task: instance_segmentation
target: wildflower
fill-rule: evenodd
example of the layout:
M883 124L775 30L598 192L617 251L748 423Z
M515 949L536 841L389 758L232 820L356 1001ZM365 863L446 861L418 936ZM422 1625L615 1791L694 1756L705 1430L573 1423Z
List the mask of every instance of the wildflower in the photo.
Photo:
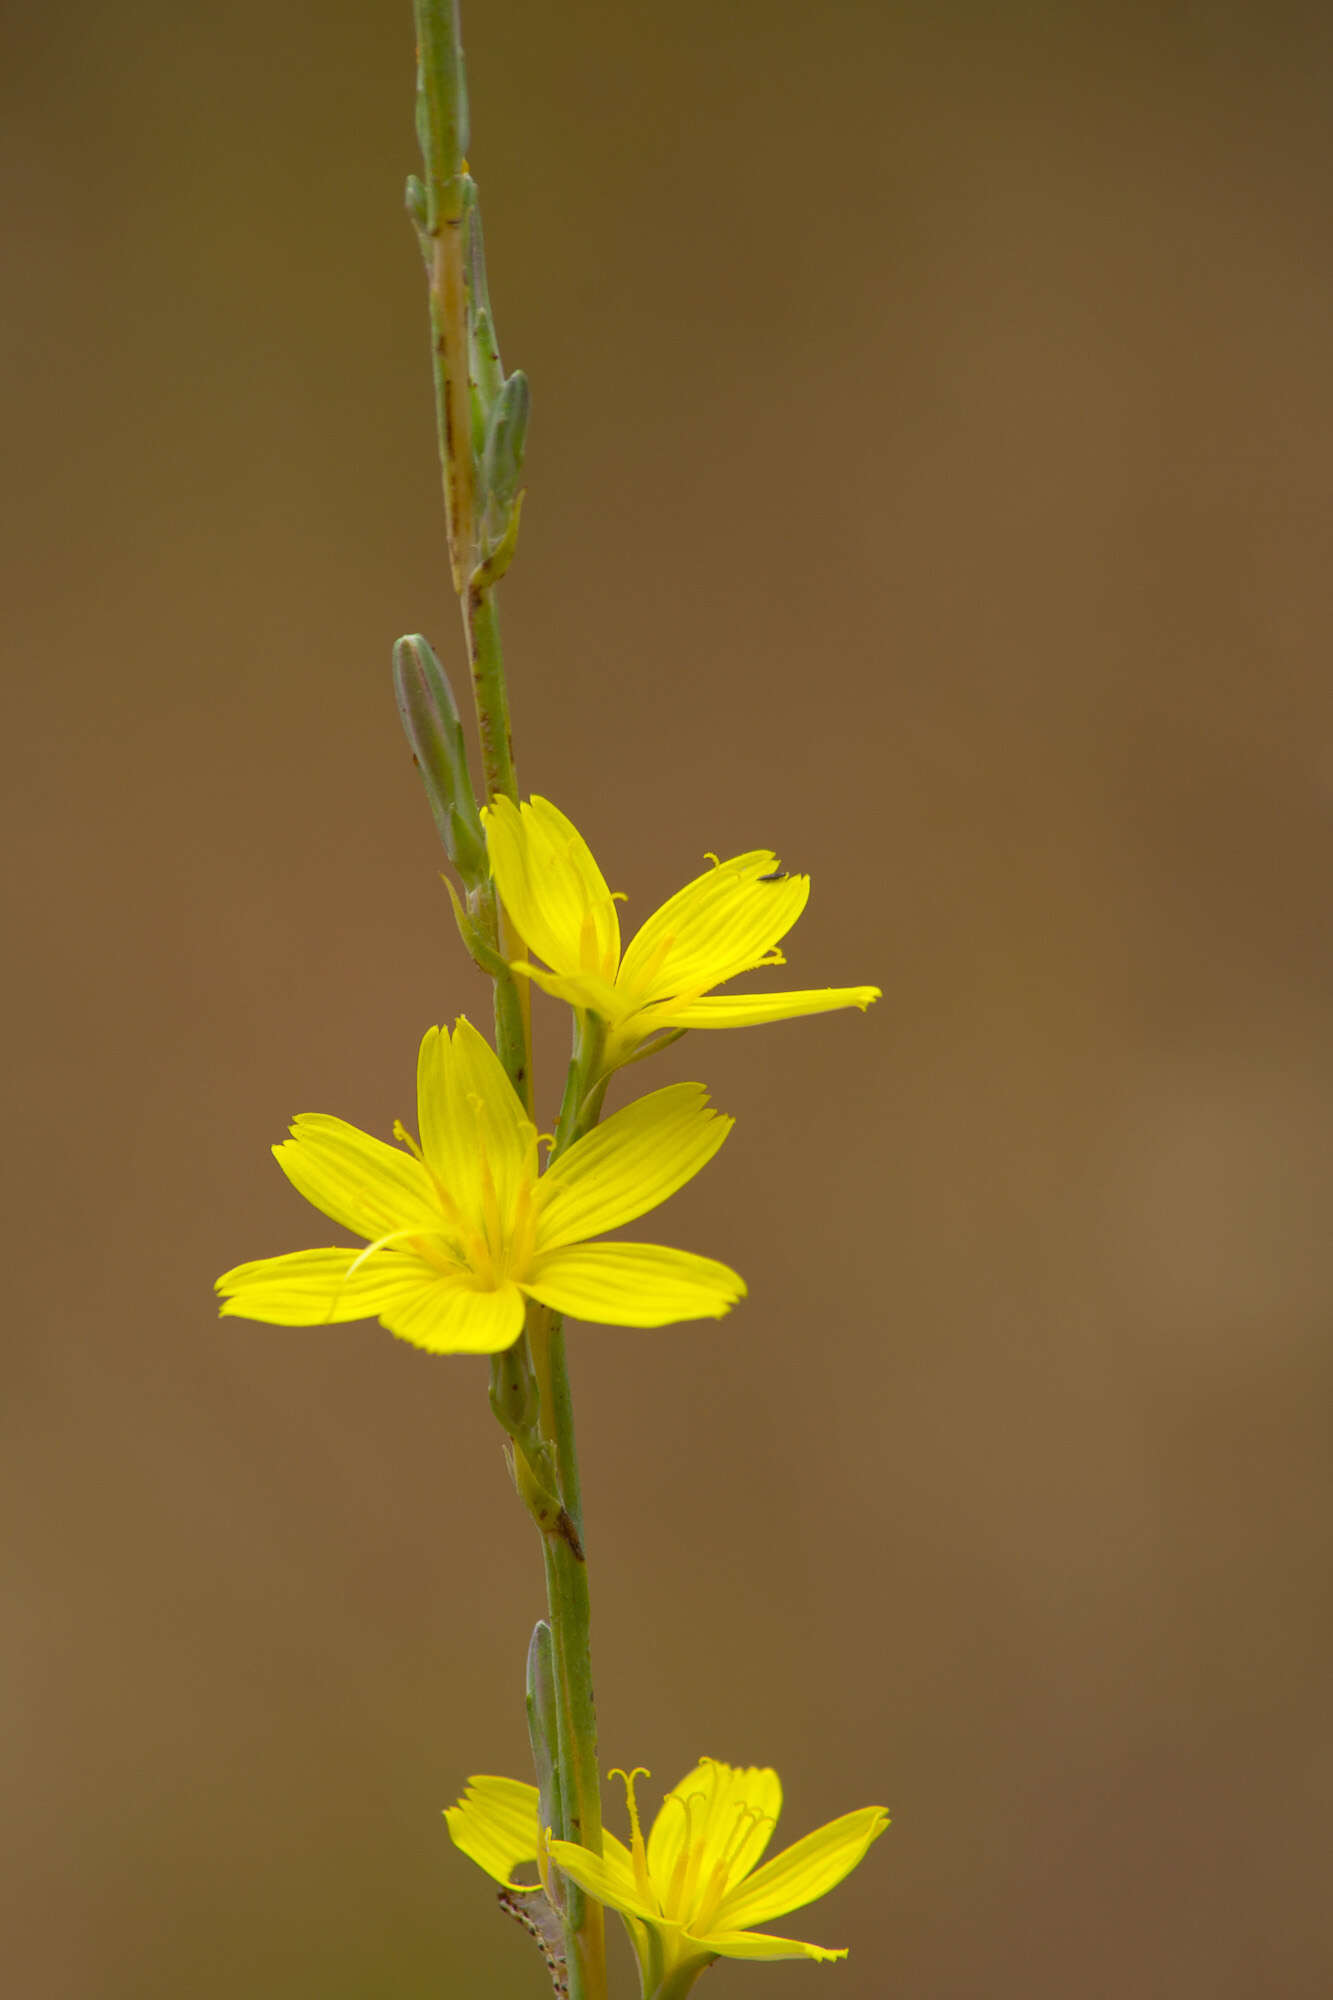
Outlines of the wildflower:
M482 812L492 873L515 928L549 970L520 960L512 969L577 1009L593 1012L607 1023L606 1071L629 1059L644 1042L663 1032L742 1026L854 1006L863 1011L881 992L872 986L718 996L711 989L755 967L786 963L777 944L800 916L809 895L808 877L781 873L776 855L760 849L721 862L688 884L647 920L622 953L616 903L588 846L572 823L547 800L535 796L520 808L501 796Z
M665 1798L645 1842L641 1832L633 1783L647 1772L623 1773L631 1825L631 1845L605 1832L601 1857L574 1843L553 1839L540 1827L536 1787L505 1778L477 1777L446 1817L454 1843L495 1879L516 1890L511 1871L522 1863L536 1863L545 1887L552 1861L596 1900L621 1913L638 1958L644 1995L673 2000L687 1993L700 1972L717 1958L834 1960L847 1952L776 1936L752 1928L824 1895L854 1869L889 1823L882 1807L865 1807L825 1825L759 1866L781 1811L781 1785L772 1768L736 1768L705 1757Z
M241 1264L217 1281L225 1313L285 1325L324 1324L376 1316L395 1335L435 1352L499 1352L523 1329L526 1295L562 1313L612 1324L641 1327L726 1313L746 1290L727 1266L688 1252L644 1243L586 1241L650 1211L698 1172L717 1151L733 1121L712 1111L700 1084L677 1084L634 1101L571 1146L538 1175L538 1136L492 1048L464 1018L453 1031L430 1029L421 1043L417 1077L420 1145L397 1124L395 1148L332 1116L301 1115L273 1154L297 1191L332 1220L369 1241L365 1249L320 1248Z

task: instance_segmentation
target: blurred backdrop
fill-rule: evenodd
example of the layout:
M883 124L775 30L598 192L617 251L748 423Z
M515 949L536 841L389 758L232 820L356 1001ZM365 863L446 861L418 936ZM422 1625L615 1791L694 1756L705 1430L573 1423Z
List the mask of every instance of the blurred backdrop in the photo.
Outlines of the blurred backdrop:
M895 1823L858 1876L791 1929L853 1950L843 1968L718 1966L707 1996L1240 2000L1324 1995L1333 1972L1320 1883L1333 1780L1329 1726L1330 872L1330 17L1316 6L948 4L475 0L466 12L478 176L503 350L535 389L524 538L503 598L520 776L575 816L639 918L715 851L770 844L815 884L788 953L794 984L879 981L876 1010L683 1043L637 1084L701 1075L739 1124L723 1156L662 1217L662 1237L735 1262L751 1297L723 1326L572 1333L591 1532L603 1756L671 1782L701 1752L782 1769L789 1833L877 1800ZM409 6L241 0L224 9L75 3L4 10L5 366L10 1075L4 1416L5 1959L22 2000L393 2000L542 1994L543 1970L439 1819L470 1771L523 1771L522 1654L541 1599L537 1549L507 1485L479 1361L429 1359L371 1326L290 1331L215 1320L210 1281L233 1262L330 1238L267 1156L294 1111L333 1110L381 1134L407 1116L421 1029L485 1002L451 929L434 833L392 710L390 642L419 628L458 666L440 523L420 264L400 199L414 156ZM549 1121L564 1051L557 1024L541 1044Z

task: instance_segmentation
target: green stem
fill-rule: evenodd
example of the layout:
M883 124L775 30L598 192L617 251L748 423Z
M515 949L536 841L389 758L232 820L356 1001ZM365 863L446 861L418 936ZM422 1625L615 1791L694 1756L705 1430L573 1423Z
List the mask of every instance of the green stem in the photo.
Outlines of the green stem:
M560 1483L560 1498L575 1531L575 1540L547 1535L544 1540L547 1590L559 1688L564 1796L568 1838L599 1854L603 1848L595 1702L591 1666L590 1626L591 1614L580 1479L572 1400L561 1317L542 1307L531 1319L530 1336L539 1388L542 1432L552 1447ZM552 1153L554 1159L596 1122L587 1115L590 1080L597 1074L605 1036L601 1022L586 1016L578 1026ZM604 1918L601 1906L582 1896L576 1885L567 1881L568 1914L577 1933L585 1996L605 1993Z
M481 477L473 434L463 156L467 141L466 96L457 0L414 0L418 53L417 119L424 164L424 236L430 287L433 375L452 576L465 627L487 799L519 799L493 583L509 560L518 517L514 502L508 535L487 562L481 560L477 518ZM525 1475L552 1473L560 1511L554 1522L540 1515L557 1690L557 1753L567 1836L600 1855L602 1839L596 1728L590 1657L590 1606L572 1404L560 1322L544 1308L531 1308L522 1350L492 1371L492 1406L512 1437ZM570 2000L606 2000L603 1909L568 1882L565 1924ZM508 971L495 974L497 1051L525 1108L533 1104L526 994ZM571 1073L559 1142L567 1143L595 1119L601 1096L589 1098L601 1037L584 1031ZM488 943L501 958L510 956L492 884L478 892L476 913ZM529 1352L537 1395L536 1426L527 1408L524 1381Z
M474 575L462 600L465 631L479 728L483 772L488 800L503 794L517 804L518 788L513 756L510 717L494 591Z
M423 157L433 362L438 440L454 588L462 596L476 561L475 483L468 372L467 302L464 263L464 156L468 135L466 93L457 0L414 0L418 61L417 125Z

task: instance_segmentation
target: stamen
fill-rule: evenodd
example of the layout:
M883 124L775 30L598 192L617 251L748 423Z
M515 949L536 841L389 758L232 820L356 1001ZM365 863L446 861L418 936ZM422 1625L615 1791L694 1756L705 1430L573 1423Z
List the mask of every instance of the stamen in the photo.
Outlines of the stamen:
M694 1830L696 1805L702 1807L706 1815L708 1795L700 1791L684 1796L678 1793L674 1795L682 1805L686 1815L686 1834L672 1877L666 1901L669 1908L682 1917L690 1909L694 1886L694 1876L705 1845L704 1841L696 1836Z
M637 1776L650 1777L652 1773L644 1767L636 1767L628 1773L618 1767L607 1772L610 1778L620 1778L625 1785L628 1811L631 1823L631 1851L637 1888L650 1905L655 1902L646 1859L646 1850L641 1830L634 1787Z
M425 1165L424 1156L418 1142L407 1130L401 1120L394 1120L393 1133L396 1140L401 1144L420 1162Z
M346 1283L373 1254L392 1243L408 1239L415 1233L410 1228L389 1233L370 1243L352 1262L340 1283Z
M394 1135L425 1168L447 1224L453 1233L465 1244L471 1238L475 1243L475 1231L470 1230L458 1207L425 1157L421 1148L398 1120L394 1122Z
M706 1929L730 1884L739 1854L757 1827L766 1821L771 1825L775 1823L773 1816L761 1814L756 1808L743 1804L738 1806L733 1830L715 1864L706 1887L697 1898L693 1921L702 1929Z

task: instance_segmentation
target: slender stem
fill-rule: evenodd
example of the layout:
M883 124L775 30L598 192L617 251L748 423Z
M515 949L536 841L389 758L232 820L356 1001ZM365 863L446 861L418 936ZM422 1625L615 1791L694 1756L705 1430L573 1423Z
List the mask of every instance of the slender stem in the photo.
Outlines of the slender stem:
M494 590L473 577L462 599L464 621L478 722L483 770L488 798L504 795L516 803L519 795L513 757L510 717Z
M540 1393L541 1427L554 1452L560 1483L560 1499L574 1527L575 1540L545 1536L546 1579L560 1696L563 1782L568 1838L599 1854L603 1848L595 1702L591 1666L590 1631L591 1612L580 1479L572 1402L561 1317L542 1307L530 1320L530 1337ZM586 1116L589 1082L599 1067L604 1035L601 1022L586 1016L578 1027L553 1148L554 1158L596 1121ZM577 1928L586 1995L605 1993L604 1918L601 1906L582 1896L574 1884L568 1883L569 1915Z
M475 473L472 448L468 368L467 305L464 263L464 156L468 134L465 80L457 0L414 0L418 58L418 133L423 155L427 237L430 242L430 312L438 439L454 588L461 597L475 567Z
M517 508L505 544L483 563L477 523L479 476L473 437L463 155L467 144L466 96L457 0L414 0L418 53L418 130L422 148L436 411L453 585L460 602L471 671L487 799L519 798L493 583L511 555ZM602 1838L596 1728L589 1641L590 1607L573 1411L560 1322L546 1308L532 1307L524 1337L537 1390L537 1429L523 1408L526 1352L492 1371L492 1405L510 1430L530 1484L536 1461L554 1473L557 1520L540 1514L557 1689L557 1758L566 1834L599 1855ZM606 2000L603 1908L567 1883L565 1930L571 2000ZM497 1050L525 1108L533 1104L527 995L506 971L495 978ZM588 1097L600 1049L600 1033L584 1031L571 1071L557 1144L569 1142L595 1120L601 1097ZM492 885L480 891L478 917L494 951L506 957L516 941L505 936Z

